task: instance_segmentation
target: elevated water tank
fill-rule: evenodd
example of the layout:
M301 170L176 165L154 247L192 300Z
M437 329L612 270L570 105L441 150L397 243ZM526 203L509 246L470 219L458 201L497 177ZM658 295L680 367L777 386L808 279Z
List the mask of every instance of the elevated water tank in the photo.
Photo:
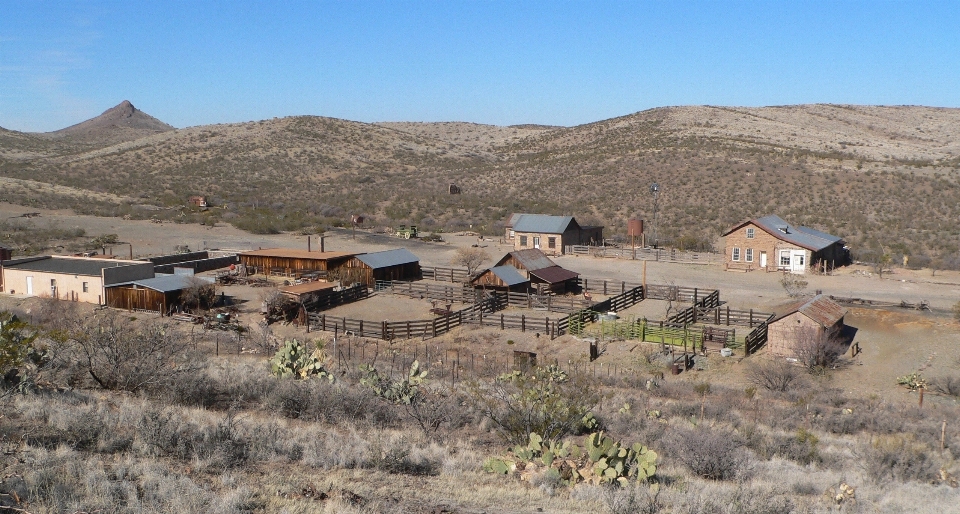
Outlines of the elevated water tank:
M628 231L627 236L633 236L638 237L642 236L644 231L643 224L644 224L643 220L637 219L629 219L628 222Z

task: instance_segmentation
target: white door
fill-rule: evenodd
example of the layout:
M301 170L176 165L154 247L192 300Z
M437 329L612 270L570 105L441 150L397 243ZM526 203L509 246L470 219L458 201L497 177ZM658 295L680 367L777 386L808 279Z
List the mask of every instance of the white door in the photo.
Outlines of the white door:
M26 281L27 295L33 295L33 277L31 276L26 276Z
M803 274L805 271L805 251L801 250L791 250L791 272L797 274Z
M533 237L533 246L535 249L539 249L540 247L540 237L535 237L537 236Z
M767 266L767 254L765 251L761 251L760 254L760 267L764 270Z

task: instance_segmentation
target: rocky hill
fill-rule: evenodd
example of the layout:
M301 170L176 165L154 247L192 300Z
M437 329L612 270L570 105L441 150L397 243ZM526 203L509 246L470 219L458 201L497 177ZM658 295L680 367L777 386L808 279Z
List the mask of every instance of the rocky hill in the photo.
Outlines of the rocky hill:
M144 122L140 112L123 104L99 117L62 131L150 131L149 135L123 141L84 139L83 148L48 147L59 139L0 130L0 175L139 199L138 205L23 193L19 201L41 205L53 204L110 215L155 216L157 206L190 221L198 215L180 210L187 195L205 193L222 207L206 214L254 231L292 230L341 222L359 212L381 226L405 223L452 230L471 228L496 234L498 221L514 210L572 214L588 222L606 224L610 236L620 235L629 216L652 219L651 182L662 185L658 213L662 239L687 247L709 247L724 228L749 217L776 213L794 223L810 225L848 238L856 254L868 259L880 253L911 254L914 262L956 258L960 234L960 109L823 105L741 108L702 106L660 108L574 127L517 126L499 127L469 123L363 123L309 116L172 130L160 122ZM451 182L463 189L462 195L447 194Z
M96 117L60 130L43 134L44 137L59 139L68 139L81 142L105 145L124 141L128 141L155 134L175 130L175 128L137 109L131 102L124 100L118 105L106 110L100 115Z

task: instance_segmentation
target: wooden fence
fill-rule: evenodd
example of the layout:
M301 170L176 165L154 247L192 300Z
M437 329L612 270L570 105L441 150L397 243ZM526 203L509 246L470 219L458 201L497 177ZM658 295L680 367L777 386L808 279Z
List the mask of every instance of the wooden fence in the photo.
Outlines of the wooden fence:
M560 327L561 320L547 317L528 316L524 314L489 313L479 312L469 317L464 319L464 323L486 326L497 327L501 330L520 330L521 332L534 331L554 339L563 333Z
M468 271L463 268L454 268L421 266L422 276L425 279L440 281L447 281L457 283L467 282L470 278Z
M676 249L622 248L608 246L602 247L569 245L564 247L564 253L570 255L582 255L600 258L634 259L641 260L699 264L723 264L723 254L711 252L697 252L681 251Z
M392 281L377 281L375 285L375 291L424 299L445 301L449 303L473 303L479 300L483 293L472 288L459 286L426 283L422 282Z
M337 291L333 291L311 295L309 299L303 302L304 309L308 312L318 312L331 309L337 306L367 298L370 294L368 289L365 285L357 284L355 286Z
M745 355L750 355L756 352L766 344L768 336L768 322L765 321L758 326L746 336L744 343L744 351Z

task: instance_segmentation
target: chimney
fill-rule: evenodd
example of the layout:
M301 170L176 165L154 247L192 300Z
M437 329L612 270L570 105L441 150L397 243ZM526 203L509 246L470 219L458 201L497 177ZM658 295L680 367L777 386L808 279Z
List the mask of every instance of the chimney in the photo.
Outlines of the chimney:
M307 240L307 251L310 252L311 250L311 237L312 236L308 235Z

